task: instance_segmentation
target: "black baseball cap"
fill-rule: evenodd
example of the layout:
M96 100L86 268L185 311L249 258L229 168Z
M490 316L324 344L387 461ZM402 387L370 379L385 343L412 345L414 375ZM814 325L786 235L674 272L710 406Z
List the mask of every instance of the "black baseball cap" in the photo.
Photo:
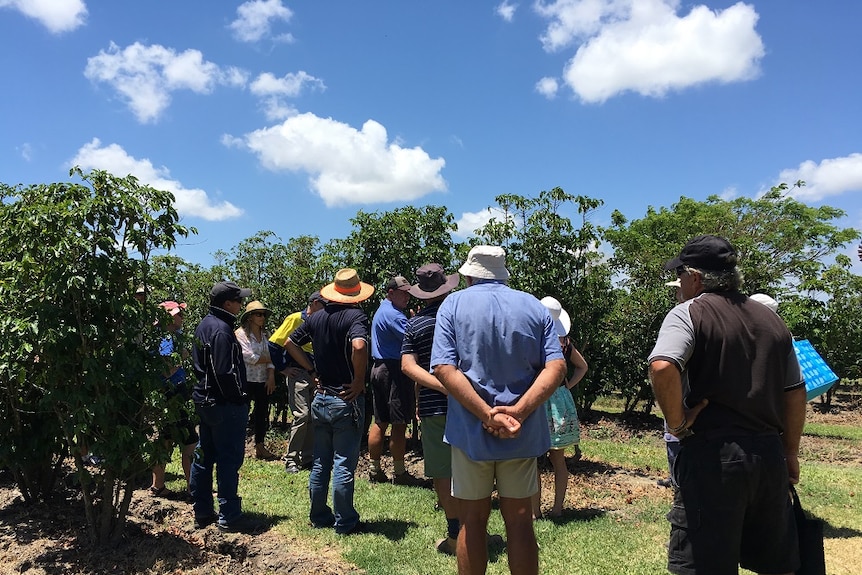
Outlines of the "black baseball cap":
M210 304L217 305L230 300L239 300L251 296L252 292L250 288L240 288L236 283L228 281L222 281L214 284L210 294Z
M724 238L712 235L700 235L690 240L686 243L677 257L666 262L663 266L665 270L672 270L682 266L688 266L694 268L712 271L728 271L736 268L738 257L735 248Z

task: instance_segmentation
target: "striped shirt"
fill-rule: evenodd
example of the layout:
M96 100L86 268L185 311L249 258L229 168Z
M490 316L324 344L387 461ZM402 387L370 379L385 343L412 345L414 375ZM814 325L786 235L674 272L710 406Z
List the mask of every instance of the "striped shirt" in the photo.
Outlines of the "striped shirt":
M438 302L422 309L412 318L408 322L405 330L401 354L415 354L417 358L417 365L430 372L430 362L436 316L441 302ZM419 386L418 401L419 418L434 416L445 415L447 411L448 399L446 395L437 391L423 386Z

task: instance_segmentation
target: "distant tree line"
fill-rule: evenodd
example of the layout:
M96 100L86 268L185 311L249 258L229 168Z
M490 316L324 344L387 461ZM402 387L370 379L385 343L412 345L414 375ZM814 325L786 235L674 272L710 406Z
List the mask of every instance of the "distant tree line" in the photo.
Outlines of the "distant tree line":
M572 338L591 365L586 378L574 389L579 409L588 410L601 395L622 396L626 411L653 409L653 398L644 366L662 319L675 300L661 263L675 256L688 238L705 232L725 236L738 248L747 293L764 292L779 300L779 312L794 335L809 339L841 378L858 379L862 370L862 277L851 273L851 261L838 251L861 236L857 230L835 225L845 212L826 206L815 208L793 199L784 184L757 198L695 200L683 197L671 207L649 208L642 218L630 221L616 210L606 228L592 222L604 201L555 188L530 196L506 194L495 197L496 216L464 242L454 241L455 217L443 206L406 206L383 212L357 211L348 237L323 243L313 235L283 239L273 231L259 231L227 251L215 252L215 264L207 268L170 254L179 239L197 232L180 225L171 194L140 185L134 177L119 178L98 170L87 174L73 170L82 182L0 187L0 270L0 332L6 340L0 351L0 465L12 470L27 501L49 497L63 459L73 457L84 493L93 542L106 544L120 536L131 495L132 481L162 449L151 437L177 410L162 394L156 350L160 300L188 302L186 325L192 329L207 311L211 283L226 278L248 287L279 319L304 307L309 293L330 281L339 267L356 267L362 279L380 288L392 274L411 276L421 264L434 260L453 272L473 244L490 243L506 247L512 286L538 296L554 295L572 315ZM95 470L82 459L89 450L104 456L104 464ZM150 297L143 307L133 298L136 286L146 284ZM381 290L364 305L371 314L382 296Z

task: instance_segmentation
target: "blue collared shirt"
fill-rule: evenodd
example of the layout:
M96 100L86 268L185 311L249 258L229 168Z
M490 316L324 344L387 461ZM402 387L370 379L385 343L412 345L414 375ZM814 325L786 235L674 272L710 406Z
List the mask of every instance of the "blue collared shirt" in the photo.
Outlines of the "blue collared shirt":
M479 281L468 288L451 294L442 303L438 312L431 357L431 366L453 365L463 372L476 391L489 406L514 404L528 389L548 361L564 359L549 311L534 296L508 287L504 283L493 281ZM450 395L445 433L445 441L464 451L473 460L500 460L540 456L550 448L550 440L545 408L537 409L523 421L519 437L515 439L498 439L482 429L482 423Z
M372 358L380 360L400 359L403 339L408 320L405 314L396 308L389 299L384 299L374 315L372 323L371 346L371 352Z

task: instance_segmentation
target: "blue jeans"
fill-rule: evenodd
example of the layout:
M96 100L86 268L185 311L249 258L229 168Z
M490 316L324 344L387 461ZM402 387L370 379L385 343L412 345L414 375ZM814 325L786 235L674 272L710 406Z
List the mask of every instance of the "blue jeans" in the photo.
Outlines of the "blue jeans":
M311 504L310 521L316 527L334 526L337 533L348 533L355 528L359 520L359 515L353 504L355 471L357 466L364 421L365 404L363 395L348 404L337 396L316 394L312 402L311 409L314 439L313 465L309 481L309 492ZM333 497L332 509L328 504L329 479L332 479Z
M248 420L249 408L247 404L223 404L225 405L196 406L196 412L200 418L199 441L190 473L190 487L194 501L194 514L196 518L208 518L214 514L214 504L212 492L213 480L213 467L216 466L217 491L219 506L219 524L226 525L238 519L241 514L241 499L238 495L239 470L244 461L246 428Z

